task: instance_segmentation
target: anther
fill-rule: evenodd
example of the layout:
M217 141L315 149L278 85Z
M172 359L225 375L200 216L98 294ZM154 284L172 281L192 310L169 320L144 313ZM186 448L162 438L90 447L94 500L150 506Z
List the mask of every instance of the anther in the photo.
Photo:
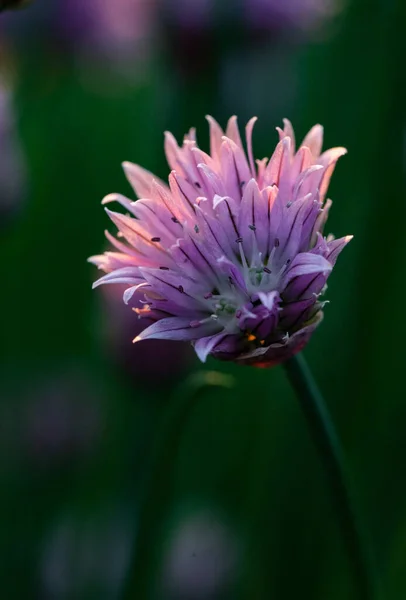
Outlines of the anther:
M178 286L178 289L180 293L184 293L184 289L183 286L179 285L181 286Z
M153 237L152 239L151 237L151 242L160 242L161 240L161 238L159 237Z
M267 267L263 267L263 271L268 274L271 274L271 270Z
M169 268L164 266L160 266L159 269L164 270L169 270Z
M241 237L240 237L236 239L236 243L241 243L243 242L243 238Z
M275 238L274 246L277 247L280 245L280 242L278 238Z
M197 233L199 233L199 228L197 224L194 226L194 231Z
M256 226L254 225L248 225L248 226L252 231L256 231Z

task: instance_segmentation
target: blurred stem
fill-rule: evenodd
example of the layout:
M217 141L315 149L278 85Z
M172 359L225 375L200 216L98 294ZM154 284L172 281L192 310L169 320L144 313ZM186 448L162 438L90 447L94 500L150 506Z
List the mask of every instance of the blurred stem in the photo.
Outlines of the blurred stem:
M377 591L375 585L375 578L371 566L369 549L365 542L362 530L353 503L346 475L343 453L335 428L322 396L301 352L284 363L287 375L292 386L296 393L315 444L322 460L331 485L332 495L336 503L337 512L341 522L342 531L359 594L360 600L377 600Z
M175 390L156 436L156 443L152 453L151 463L148 479L145 483L144 489L145 493L139 513L138 529L136 533L135 545L123 594L124 600L146 599L151 597L150 583L157 580L156 569L161 549L157 541L162 538L161 529L171 492L171 485L174 465L178 455L183 433L192 412L197 404L208 391L214 387L232 388L233 384L233 377L216 372L205 371L192 374Z

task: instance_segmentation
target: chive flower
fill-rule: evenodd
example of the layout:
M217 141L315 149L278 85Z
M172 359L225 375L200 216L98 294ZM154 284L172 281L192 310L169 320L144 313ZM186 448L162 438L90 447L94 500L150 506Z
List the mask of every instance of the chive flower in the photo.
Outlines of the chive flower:
M88 259L106 274L93 284L125 284L124 300L146 324L134 342L155 338L190 341L202 362L210 355L219 359L265 367L282 362L302 349L323 317L323 296L328 278L341 251L351 238L324 237L323 230L332 203L325 195L338 158L347 152L343 147L333 148L322 153L323 127L314 125L296 152L293 126L285 118L283 130L277 127L280 139L270 159L254 160L252 138L255 116L246 125L246 149L242 143L236 117L230 117L225 133L212 117L208 117L210 128L210 154L203 152L197 145L195 130L191 128L180 147L171 133L165 133L165 153L171 170L168 185L140 166L128 162L122 163L125 173L139 200L133 201L120 194L109 194L102 203L119 202L127 214L105 210L119 231L116 238L106 231L106 237L114 249ZM141 292L144 296L143 307L131 305Z

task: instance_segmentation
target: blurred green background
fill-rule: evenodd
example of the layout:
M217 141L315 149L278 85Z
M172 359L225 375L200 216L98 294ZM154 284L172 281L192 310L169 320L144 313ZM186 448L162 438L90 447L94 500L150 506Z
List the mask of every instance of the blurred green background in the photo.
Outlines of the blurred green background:
M315 122L324 124L326 147L344 145L350 152L338 165L329 193L334 202L328 226L336 235L355 234L329 281L325 320L304 352L328 403L347 453L359 507L369 533L385 588L384 599L406 599L406 396L404 383L406 322L403 309L406 293L405 98L406 10L403 0L154 0L38 0L22 10L0 14L0 249L1 253L0 474L0 597L5 600L109 600L121 598L138 532L144 530L143 570L129 594L138 600L248 600L276 599L353 600L357 597L326 478L294 396L281 367L264 371L209 361L203 367L187 346L152 341L132 346L138 323L121 304L120 292L90 289L98 274L85 258L106 248L102 231L110 225L99 201L109 192L131 193L120 167L122 160L136 161L165 179L167 171L163 153L163 130L171 130L179 140L188 128L196 125L201 146L207 149L208 137L204 114L212 114L223 126L230 115L237 114L242 127L253 114L260 118L253 136L256 156L270 156L277 139L274 127L290 117L300 139ZM181 429L174 433L146 512L139 512L148 485L155 445L181 384L189 374L206 368L233 375L235 387L206 389Z

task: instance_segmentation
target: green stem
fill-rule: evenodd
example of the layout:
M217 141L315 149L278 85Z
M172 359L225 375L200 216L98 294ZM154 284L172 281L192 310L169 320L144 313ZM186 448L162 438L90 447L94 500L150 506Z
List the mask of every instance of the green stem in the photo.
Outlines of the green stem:
M354 507L346 476L343 453L335 428L322 396L301 353L288 360L284 365L291 384L296 393L305 417L329 479L339 518L341 522L342 531L358 590L360 600L376 600L377 594L369 554L369 549L365 543L362 530Z
M229 376L216 372L206 371L193 374L175 390L174 397L170 399L168 408L157 433L155 445L152 452L150 469L148 471L148 478L144 486L145 494L143 498L139 518L139 523L127 580L124 586L123 599L128 600L149 598L151 593L150 584L156 577L156 569L161 549L157 542L162 539L161 532L162 525L171 495L171 487L174 465L177 459L182 436L190 416L196 405L208 390L214 387L220 387L229 388L233 386L233 379Z

